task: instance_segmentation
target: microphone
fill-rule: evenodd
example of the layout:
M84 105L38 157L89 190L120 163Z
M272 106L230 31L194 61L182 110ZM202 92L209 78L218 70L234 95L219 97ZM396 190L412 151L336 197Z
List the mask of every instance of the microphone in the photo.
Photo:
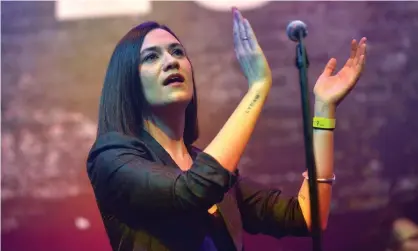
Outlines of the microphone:
M303 21L298 20L294 20L289 23L286 29L287 37L288 35L289 39L293 41L298 43L297 47L296 48L296 65L299 69L304 68L304 72L309 66L309 60L307 54L306 49L302 40L308 35L307 26ZM308 80L303 80L306 81Z
M307 29L307 25L303 22L299 20L294 20L289 23L286 29L286 32L290 40L297 42L300 41L301 37L304 38L306 37L308 33Z
M301 101L303 120L303 129L305 148L306 169L308 170L308 178L310 200L310 204L312 227L312 231L313 251L322 251L321 242L321 234L318 195L318 188L316 182L316 165L314 156L313 141L313 135L312 120L310 112L310 107L308 85L307 69L309 65L308 57L304 43L304 39L308 33L306 24L298 19L289 23L287 27L286 32L290 40L297 42L296 49L296 60L295 64L299 71L299 79L301 91Z

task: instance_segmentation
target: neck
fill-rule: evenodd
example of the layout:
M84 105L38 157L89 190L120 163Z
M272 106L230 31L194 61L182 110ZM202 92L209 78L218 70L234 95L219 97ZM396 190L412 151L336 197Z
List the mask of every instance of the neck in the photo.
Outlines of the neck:
M145 128L152 137L170 154L172 158L177 159L181 159L188 154L187 149L184 143L183 137L185 121L185 111L174 111L170 109L153 109L152 114L148 118L144 120L144 124Z

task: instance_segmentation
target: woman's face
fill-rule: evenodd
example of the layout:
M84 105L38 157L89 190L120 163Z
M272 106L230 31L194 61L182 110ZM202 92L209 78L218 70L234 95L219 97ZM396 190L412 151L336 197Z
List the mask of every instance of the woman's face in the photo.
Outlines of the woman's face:
M193 96L193 85L191 64L186 56L184 49L177 39L168 32L162 29L154 29L146 35L140 53L140 62L139 71L144 94L148 104L152 106L162 106L175 103L184 103L186 107Z

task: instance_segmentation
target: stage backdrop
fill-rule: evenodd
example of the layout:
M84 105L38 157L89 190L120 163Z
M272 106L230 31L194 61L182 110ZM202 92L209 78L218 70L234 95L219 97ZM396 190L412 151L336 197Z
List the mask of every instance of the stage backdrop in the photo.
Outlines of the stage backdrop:
M57 2L1 2L1 50L2 114L1 227L3 251L59 251L110 250L109 246L86 173L85 160L95 136L98 101L108 61L116 43L129 29L146 20L155 20L168 25L177 34L187 49L194 67L199 98L199 115L201 134L196 146L205 147L220 129L245 93L247 86L236 62L233 47L231 5L239 6L251 23L272 68L273 87L255 132L240 164L241 172L257 181L282 189L285 195L296 195L301 183L301 174L305 169L299 84L295 60L295 43L286 38L285 29L289 21L299 18L308 24L309 32L306 42L310 61L309 79L311 90L329 57L336 57L340 67L348 56L351 38L368 37L368 56L365 71L358 85L337 110L335 167L337 179L333 194L332 213L324 240L325 250L383 250L389 236L391 222L397 217L412 217L409 212L418 212L417 200L418 122L417 110L418 104L418 60L418 2L279 2L257 1L178 2L144 1L64 1ZM285 238L279 241L267 237L246 235L247 250L309 250L310 239Z

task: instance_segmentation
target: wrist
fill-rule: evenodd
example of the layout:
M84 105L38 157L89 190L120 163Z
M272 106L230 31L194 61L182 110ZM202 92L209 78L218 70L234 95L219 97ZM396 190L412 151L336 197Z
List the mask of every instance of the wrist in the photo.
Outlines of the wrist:
M319 117L333 119L335 119L336 107L336 105L334 104L328 103L316 98L315 97L314 112L314 116Z

